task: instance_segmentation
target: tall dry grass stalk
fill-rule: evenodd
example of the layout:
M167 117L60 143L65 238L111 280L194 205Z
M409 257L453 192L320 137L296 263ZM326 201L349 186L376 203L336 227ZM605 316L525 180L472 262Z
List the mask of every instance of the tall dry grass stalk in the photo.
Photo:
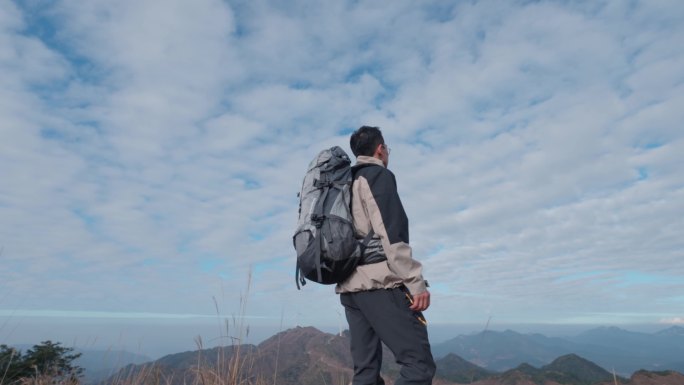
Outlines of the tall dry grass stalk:
M212 357L204 355L205 350L204 341L200 336L196 337L195 342L198 349L196 363L182 373L175 373L154 365L144 366L136 371L130 371L126 375L116 378L106 385L269 385L265 380L254 373L254 366L255 354L245 348L244 344L249 334L249 326L246 322L247 306L252 279L251 269L248 273L247 290L240 295L239 310L238 315L226 320L222 318L218 302L214 296L213 300L218 320L224 326L220 326L219 346L216 350L216 354ZM223 346L222 341L229 342Z
M213 298L217 314L221 324L220 345L216 350L216 355L212 357L204 356L204 342L200 336L196 337L195 342L198 350L196 363L184 370L171 370L155 363L135 366L131 365L126 369L121 370L111 378L98 385L270 385L265 379L253 373L255 357L254 352L246 349L243 345L249 333L249 326L245 323L247 308L247 299L251 288L252 274L251 269L248 274L247 291L240 295L239 314L229 319L222 319L219 309L218 302ZM5 375L0 376L0 385L79 385L80 379L66 381L61 378L37 373L35 376L20 379L9 383L4 381ZM0 374L4 374L6 368L0 368ZM229 342L222 346L221 341ZM237 333L232 336L231 332Z
M64 385L78 385L79 383L78 379L64 380L56 380L53 376L47 375L39 375L35 377L23 378L16 381L16 385L57 385L55 384Z
M11 357L10 355L9 359L7 363L7 367L4 370L2 378L0 378L0 385L4 384L7 377L7 373L8 373L14 359L16 352L15 350L12 350ZM0 249L0 253L2 250L3 249Z

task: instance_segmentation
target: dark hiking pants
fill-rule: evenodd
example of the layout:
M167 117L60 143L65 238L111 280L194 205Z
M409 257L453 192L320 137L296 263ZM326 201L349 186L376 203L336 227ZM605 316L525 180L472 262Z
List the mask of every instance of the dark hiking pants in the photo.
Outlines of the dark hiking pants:
M354 365L354 374L353 385L384 385L380 372L382 360L382 341L395 355L397 363L401 365L400 376L394 385L430 385L435 372L435 365L430 349L426 327L409 308L410 302L401 288L342 293L340 299L346 313L351 337L351 352Z

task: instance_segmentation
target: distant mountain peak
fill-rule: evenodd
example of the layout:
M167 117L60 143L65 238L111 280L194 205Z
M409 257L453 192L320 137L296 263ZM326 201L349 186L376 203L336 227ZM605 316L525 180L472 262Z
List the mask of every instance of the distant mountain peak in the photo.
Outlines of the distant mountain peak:
M683 336L684 338L684 327L676 325L675 325L660 331L654 334L661 336Z
M534 375L539 373L542 371L541 370L527 363L523 363L514 369L514 370L530 375Z
M448 355L436 361L437 367L437 374L439 377L460 383L471 383L471 382L486 378L492 374L489 371L472 363L453 353L449 353Z
M587 332L627 332L627 330L621 328L616 326L602 326L592 329L591 329Z
M544 368L555 366L571 364L578 364L597 367L599 366L590 361L581 357L576 354L572 353L561 356L557 358Z
M311 326L304 327L300 326L296 326L296 327L284 330L263 341L260 345L267 345L272 342L277 342L282 340L286 340L291 343L295 340L305 340L320 336L328 335L328 333L323 332L316 328Z
M542 367L542 370L546 372L554 372L566 374L578 379L586 383L595 383L595 382L608 380L612 378L612 374L593 362L574 354L568 354L559 357L549 364Z
M639 338L647 336L647 334L639 332L631 331L614 326L602 326L595 328L591 329L579 334L576 338L583 338L591 340L607 338L619 339L622 338L633 338L631 337Z

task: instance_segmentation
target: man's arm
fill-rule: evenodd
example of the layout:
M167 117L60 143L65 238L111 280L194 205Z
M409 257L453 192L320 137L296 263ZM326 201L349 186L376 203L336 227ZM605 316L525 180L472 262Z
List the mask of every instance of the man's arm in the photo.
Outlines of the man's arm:
M388 169L374 169L374 174L367 175L369 179L361 178L356 182L368 183L368 188L363 190L369 191L370 195L363 200L374 231L380 236L390 270L399 276L414 297L415 310L429 306L429 294L426 288L426 284L422 276L422 265L412 258L412 249L409 243L408 220L398 194L394 176Z

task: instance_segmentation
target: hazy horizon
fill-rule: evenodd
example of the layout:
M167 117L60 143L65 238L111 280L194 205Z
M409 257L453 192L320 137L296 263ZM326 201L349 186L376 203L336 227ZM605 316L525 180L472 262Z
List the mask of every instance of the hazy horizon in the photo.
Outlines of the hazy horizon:
M0 317L0 332L10 335L3 343L14 346L32 346L46 340L61 343L65 346L88 350L123 350L157 359L165 355L198 349L196 337L201 337L204 349L220 345L230 345L235 341L231 337L244 336L243 343L257 344L279 332L299 326L306 327L311 326L328 333L339 333L340 325L290 324L286 323L281 324L247 323L241 335L232 317L223 317L212 320L205 319L180 321L176 320L120 320L116 322L111 320L75 319L62 318L54 319L25 319L20 322L14 323ZM428 327L431 343L436 344L458 336L478 333L485 330L494 331L510 330L523 334L539 333L551 337L561 337L572 336L588 330L600 327L615 327L634 332L653 333L672 327L671 324L501 324L492 319L487 326L486 320L479 324L447 324L430 322ZM8 325L14 329L10 333L6 333ZM346 322L341 325L341 330L345 330L347 326ZM230 326L227 330L226 323Z
M408 219L413 257L421 262L434 299L426 316L433 324L506 325L537 323L575 325L684 324L684 44L684 2L668 0L534 1L389 1L96 0L8 1L0 3L0 343L33 336L63 337L85 346L103 341L157 351L192 347L197 334L210 341L221 334L212 327L217 315L245 314L259 339L262 325L344 325L342 309L331 287L310 284L298 292L295 285L295 253L292 243L298 212L298 195L307 166L320 150L338 145L350 154L349 135L361 125L379 126L392 153L389 160ZM68 325L75 319L88 319L84 325ZM198 330L184 328L192 320ZM102 321L114 326L105 332Z

